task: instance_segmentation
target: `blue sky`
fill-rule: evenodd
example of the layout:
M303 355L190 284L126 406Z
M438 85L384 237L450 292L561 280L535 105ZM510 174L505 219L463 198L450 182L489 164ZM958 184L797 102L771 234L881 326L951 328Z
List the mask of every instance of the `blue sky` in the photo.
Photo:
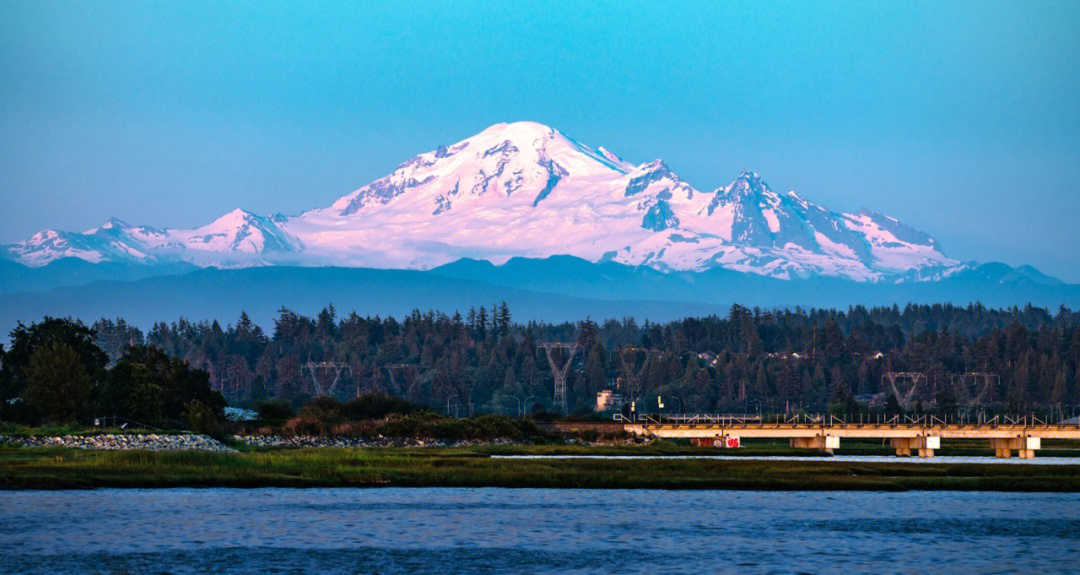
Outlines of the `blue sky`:
M412 155L465 138L496 122L523 120L544 122L591 146L603 145L634 163L664 158L674 171L700 190L726 185L745 167L759 172L775 190L792 189L836 211L874 208L935 236L953 258L1032 265L1074 283L1080 278L1080 2L806 2L655 3L405 2L346 3L92 2L8 2L0 6L0 242L13 242L43 228L83 230L115 216L132 223L177 228L204 224L237 206L260 213L295 213L322 205L387 173Z

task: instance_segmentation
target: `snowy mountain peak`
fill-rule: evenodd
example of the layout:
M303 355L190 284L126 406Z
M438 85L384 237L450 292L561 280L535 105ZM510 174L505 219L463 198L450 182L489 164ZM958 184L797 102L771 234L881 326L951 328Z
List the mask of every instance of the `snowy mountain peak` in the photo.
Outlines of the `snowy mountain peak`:
M594 261L612 261L667 270L701 270L718 267L786 278L814 275L840 276L861 280L933 279L958 268L960 263L943 255L932 237L868 209L856 214L834 213L792 192L777 195L754 171L744 170L728 185L703 194L677 176L662 159L634 166L606 148L589 148L551 127L533 122L496 124L471 137L415 156L385 175L328 205L296 216L260 216L238 208L199 228L158 230L131 226L117 219L83 234L47 230L2 249L5 257L36 266L65 256L94 261L181 261L223 267L281 264L330 265L425 269L466 257L501 263L511 258L571 255Z
M775 197L775 194L763 180L758 173L744 169L732 184L728 186L725 190L726 195L735 198L745 197L758 198L765 196Z
M642 171L661 174L667 176L672 175L670 169L664 160L660 159L655 159L653 161L638 167L637 170Z
M758 185L762 184L761 178L759 174L749 169L744 168L736 179L736 181L744 181L754 183Z
M109 230L110 229L117 229L122 230L130 228L131 226L125 222L115 217L111 217L106 223L102 225L99 229Z
M526 121L493 124L469 140L480 141L502 141L509 140L524 144L536 141L540 139L553 138L558 132L554 128L536 122Z
M510 197L525 189L527 198L519 195L519 201L527 201L535 207L551 193L563 178L587 179L628 173L633 167L612 154L605 154L577 143L554 129L534 122L518 122L509 124L497 124L472 137L449 146L439 146L433 151L419 155L402 164L391 174L337 200L323 215L351 216L365 210L389 205L406 196L403 207L436 215L446 213L460 206L473 205L479 198ZM495 201L488 198L480 203Z
M177 240L187 249L222 254L264 254L276 252L282 253L293 252L301 247L299 242L280 229L270 218L259 216L241 209L235 209L207 225L193 230L171 230L170 235Z
M245 226L251 225L259 220L258 216L248 211L237 208L225 214L214 221L205 228L210 229L226 231Z
M667 180L672 184L667 188L670 193L670 186L677 186L683 182L674 174L670 170L667 165L663 160L658 159L651 162L641 165L629 173L630 178L625 189L625 196L633 196L648 189L653 184Z

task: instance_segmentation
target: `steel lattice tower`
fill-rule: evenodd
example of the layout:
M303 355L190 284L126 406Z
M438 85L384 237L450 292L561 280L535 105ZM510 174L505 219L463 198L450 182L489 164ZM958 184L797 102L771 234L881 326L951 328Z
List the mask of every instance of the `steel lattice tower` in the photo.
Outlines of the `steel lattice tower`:
M640 399L642 383L651 357L660 354L659 350L649 348L633 347L627 347L618 349L622 367L623 379L626 384L626 398L633 402ZM636 368L636 359L640 354L644 354L644 360L640 368Z
M554 380L554 404L564 413L568 413L566 398L566 386L567 376L574 356L579 347L578 343L568 343L547 342L536 344L545 350L548 361L551 368ZM569 350L564 366L559 367L554 357L553 352L554 349L564 349Z
M988 372L968 372L953 376L953 384L957 399L965 409L976 407L986 402L990 397L992 391L999 385L1000 379L996 373Z
M415 394L416 386L420 379L421 374L421 370L425 370L427 366L415 364L389 364L384 366L387 370L393 390L395 394L402 394L410 399L415 399ZM405 376L405 380L406 384L404 388L399 387L396 375L400 373Z
M882 377L882 388L886 380L888 381L897 400L900 407L906 411L910 406L918 391L920 380L926 387L927 377L924 373L918 372L887 372ZM903 383L910 383L910 387L903 395L897 385L898 380L903 387Z
M305 368L308 370L312 378L317 396L332 396L334 390L343 372L348 373L351 377L351 369L347 363L337 362L309 362L301 366L301 376ZM323 382L318 375L319 371L330 372L332 369L334 377L328 388L324 388Z

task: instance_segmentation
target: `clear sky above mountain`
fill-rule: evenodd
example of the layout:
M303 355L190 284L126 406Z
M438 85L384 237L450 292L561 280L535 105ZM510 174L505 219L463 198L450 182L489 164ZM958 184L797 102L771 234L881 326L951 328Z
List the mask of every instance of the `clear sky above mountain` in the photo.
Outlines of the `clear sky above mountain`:
M82 230L101 224L110 216L163 228L202 225L238 206L260 213L295 213L322 205L389 172L412 155L469 137L493 123L525 119L548 124L594 147L602 145L637 164L662 156L676 173L701 190L729 184L744 167L756 170L777 190L791 189L836 211L870 207L932 234L951 257L1032 265L1068 281L1080 282L1080 72L1080 2L797 3L790 1L661 5L618 3L569 4L384 2L335 4L184 2L0 2L0 244L19 240L42 228Z

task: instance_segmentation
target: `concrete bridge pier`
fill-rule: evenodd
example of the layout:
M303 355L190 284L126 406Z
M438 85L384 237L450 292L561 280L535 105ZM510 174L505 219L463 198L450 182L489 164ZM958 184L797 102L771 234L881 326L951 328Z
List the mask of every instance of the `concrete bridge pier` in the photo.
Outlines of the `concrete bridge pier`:
M1041 437L1029 437L1003 438L994 438L989 440L991 449L995 449L995 457L1006 459L1010 458L1013 450L1016 450L1019 458L1024 459L1034 459L1035 450L1041 449Z
M795 437L790 438L790 446L794 448L820 450L823 450L828 453L832 454L834 450L839 449L840 440L839 436L817 435L819 436Z
M943 437L952 441L990 441L989 446L998 458L1018 457L1031 460L1041 447L1041 439L1080 439L1080 426L1069 424L1039 424L1013 423L947 424L937 419L920 421L877 423L845 423L839 420L824 424L821 420L784 422L742 421L737 418L718 417L715 421L698 421L695 415L693 420L683 423L673 422L657 423L625 422L623 429L636 435L669 439L690 439L695 445L708 446L740 447L742 439L789 439L792 448L832 452L840 447L840 437L879 440L890 439L892 448L898 457L934 457Z
M890 438L890 446L895 449L897 457L907 457L911 456L914 450L919 457L926 458L933 457L935 450L940 449L940 437L936 436L919 436L915 437Z

